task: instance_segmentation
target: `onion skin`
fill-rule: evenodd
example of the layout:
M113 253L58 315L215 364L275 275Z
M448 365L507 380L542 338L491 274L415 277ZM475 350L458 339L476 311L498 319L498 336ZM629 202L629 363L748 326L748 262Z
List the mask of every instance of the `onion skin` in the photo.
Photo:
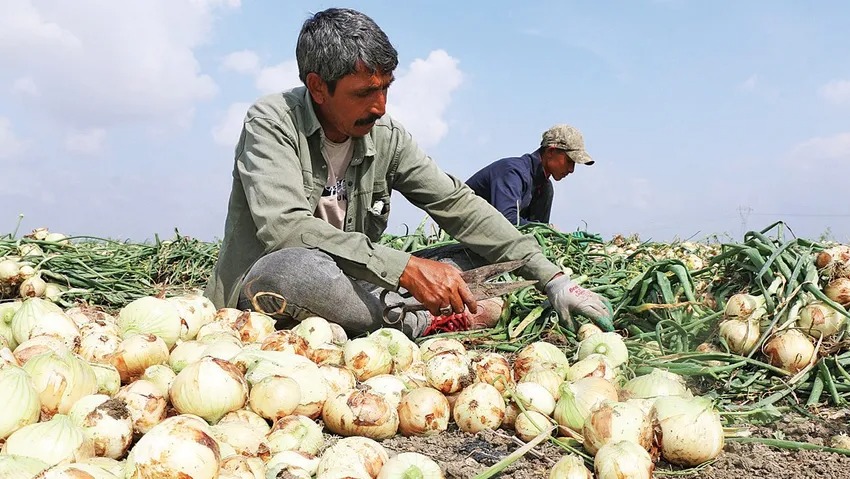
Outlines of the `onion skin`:
M368 391L353 390L328 399L323 410L322 418L328 430L334 433L344 436L361 436L378 440L390 438L396 434L399 422L397 411L391 407L388 401L379 395Z
M451 413L449 401L441 392L429 387L422 387L413 390L403 397L398 408L399 422L399 432L405 436L428 436L438 434L446 430Z

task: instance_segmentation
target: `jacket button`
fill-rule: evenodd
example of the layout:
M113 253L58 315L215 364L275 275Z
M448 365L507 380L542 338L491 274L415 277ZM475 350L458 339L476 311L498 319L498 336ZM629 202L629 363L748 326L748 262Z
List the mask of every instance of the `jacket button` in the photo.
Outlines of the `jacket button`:
M386 277L387 275L387 273L386 272L382 272L380 273L381 277Z

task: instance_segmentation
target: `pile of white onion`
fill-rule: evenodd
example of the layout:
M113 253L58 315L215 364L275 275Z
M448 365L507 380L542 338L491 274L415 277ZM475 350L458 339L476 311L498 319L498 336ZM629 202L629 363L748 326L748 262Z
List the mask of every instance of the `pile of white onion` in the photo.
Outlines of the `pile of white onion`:
M224 308L217 311L199 292L168 298L144 297L131 302L112 315L91 306L62 309L45 299L35 297L1 307L0 314L0 400L6 406L0 425L0 476L5 470L26 471L22 477L87 475L97 478L136 477L251 478L275 477L362 478L444 477L441 464L423 454L389 452L379 442L396 435L425 436L440 434L454 428L471 433L500 428L512 430L521 440L530 441L552 431L583 441L586 452L594 455L596 478L613 477L611 470L635 471L623 477L649 477L653 466L648 454L657 428L663 431L662 457L675 464L695 465L715 457L722 447L722 427L710 404L691 395L681 378L662 371L626 380L621 368L629 359L622 337L585 326L574 355L551 343L535 342L519 351L513 361L496 352L468 351L460 341L444 338L427 339L418 345L395 329L381 329L367 336L349 340L341 328L319 317L308 317L292 330L276 331L274 319L258 313ZM590 469L573 456L566 456L553 468L552 477L590 477ZM344 437L332 444L325 441L325 432ZM706 450L705 437L720 441ZM691 445L700 451L681 451L681 445Z

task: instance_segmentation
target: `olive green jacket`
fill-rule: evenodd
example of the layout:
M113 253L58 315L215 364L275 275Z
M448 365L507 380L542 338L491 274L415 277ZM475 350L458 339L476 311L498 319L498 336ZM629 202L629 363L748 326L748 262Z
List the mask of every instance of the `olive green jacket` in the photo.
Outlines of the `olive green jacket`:
M541 286L561 270L545 258L534 238L520 234L501 214L460 181L443 172L432 159L425 155L402 125L385 115L364 138L355 138L353 156L345 175L348 203L344 228L338 229L313 215L326 183L327 167L321 151L322 130L306 88L300 87L289 91L260 98L248 111L236 150L232 184L224 235L217 263L205 293L217 308L236 306L243 276L261 256L282 248L295 247L316 248L329 254L347 275L395 290L399 288L399 278L409 259L410 254L376 244L387 225L392 190L398 191L414 205L424 210L442 228L460 242L492 262L530 258L520 273L526 278L539 281Z

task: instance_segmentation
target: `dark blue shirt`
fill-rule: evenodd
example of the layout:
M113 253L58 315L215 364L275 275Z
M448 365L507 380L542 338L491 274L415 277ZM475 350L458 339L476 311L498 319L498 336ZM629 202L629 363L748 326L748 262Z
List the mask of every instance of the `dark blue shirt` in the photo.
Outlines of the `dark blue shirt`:
M482 197L497 209L514 225L522 225L532 222L549 223L553 194L552 182L545 176L540 157L540 149L535 152L518 157L503 158L483 168L465 182L477 195Z

